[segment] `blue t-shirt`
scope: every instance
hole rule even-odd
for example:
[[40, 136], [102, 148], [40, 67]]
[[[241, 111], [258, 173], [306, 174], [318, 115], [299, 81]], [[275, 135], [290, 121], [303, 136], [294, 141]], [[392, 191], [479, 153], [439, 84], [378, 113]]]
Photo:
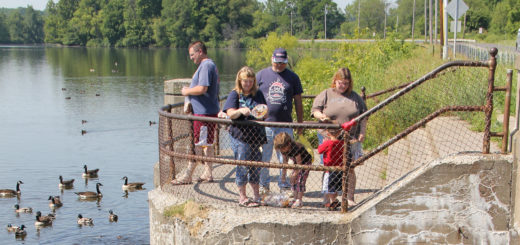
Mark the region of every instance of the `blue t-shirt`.
[[292, 107], [293, 97], [303, 93], [303, 91], [300, 79], [296, 74], [288, 69], [286, 69], [280, 73], [274, 72], [270, 66], [258, 72], [256, 77], [259, 85], [259, 89], [263, 94], [266, 100], [268, 108], [268, 116], [265, 121], [292, 122]]
[[219, 91], [219, 84], [220, 82], [217, 67], [211, 59], [203, 60], [194, 74], [190, 86], [192, 88], [198, 85], [208, 87], [207, 92], [201, 95], [196, 96], [192, 95], [189, 96], [193, 109], [193, 114], [202, 114], [206, 115], [211, 114], [217, 114], [219, 111], [219, 103], [218, 99]]
[[[248, 144], [253, 145], [261, 145], [266, 143], [267, 141], [264, 127], [259, 125], [258, 126], [254, 126], [232, 125], [230, 128], [230, 133], [232, 137]], [[259, 90], [253, 97], [252, 95], [244, 96], [243, 94], [239, 95], [236, 90], [232, 90], [229, 95], [224, 105], [223, 112], [227, 112], [229, 108], [238, 109], [243, 107], [247, 107], [250, 109], [254, 108], [257, 104], [265, 104], [266, 102], [263, 95]], [[242, 115], [235, 120], [256, 120], [252, 115], [246, 117]]]

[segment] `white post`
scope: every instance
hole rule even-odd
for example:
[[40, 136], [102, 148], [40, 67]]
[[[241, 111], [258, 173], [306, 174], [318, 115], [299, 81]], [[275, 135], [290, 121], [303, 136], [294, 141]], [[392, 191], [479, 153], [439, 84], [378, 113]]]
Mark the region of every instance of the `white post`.
[[443, 59], [447, 59], [448, 57], [448, 15], [447, 10], [446, 8], [448, 4], [448, 0], [442, 0], [443, 2], [443, 14], [442, 12], [443, 18], [443, 34], [444, 36], [442, 37], [444, 41], [443, 52], [443, 56], [442, 54]]
[[457, 0], [453, 0], [456, 1], [456, 5], [455, 20], [454, 35], [454, 39], [453, 56], [454, 60], [456, 57], [456, 44], [457, 34], [458, 18], [459, 18], [458, 14], [459, 6], [459, 1]]

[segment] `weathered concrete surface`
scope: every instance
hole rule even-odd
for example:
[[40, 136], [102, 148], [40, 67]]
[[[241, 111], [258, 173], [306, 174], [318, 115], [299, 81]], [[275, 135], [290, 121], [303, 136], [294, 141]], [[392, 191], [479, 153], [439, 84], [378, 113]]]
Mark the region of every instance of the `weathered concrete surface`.
[[175, 96], [170, 94], [178, 94], [179, 94], [183, 86], [189, 86], [191, 82], [191, 78], [181, 78], [179, 79], [173, 79], [165, 81], [164, 82], [164, 93], [165, 91], [164, 100], [164, 104], [173, 104], [181, 102], [185, 101], [184, 100], [184, 96]]
[[255, 208], [238, 208], [234, 205], [207, 205], [208, 211], [207, 217], [186, 222], [178, 218], [167, 218], [162, 214], [167, 207], [185, 202], [158, 189], [149, 192], [150, 208], [150, 230], [151, 244], [389, 244], [417, 243], [466, 244], [520, 244], [517, 234], [510, 224], [512, 213], [511, 189], [512, 177], [512, 156], [475, 154], [451, 156], [419, 168], [410, 174], [398, 180], [350, 213], [344, 214], [336, 212], [314, 212], [267, 207]]

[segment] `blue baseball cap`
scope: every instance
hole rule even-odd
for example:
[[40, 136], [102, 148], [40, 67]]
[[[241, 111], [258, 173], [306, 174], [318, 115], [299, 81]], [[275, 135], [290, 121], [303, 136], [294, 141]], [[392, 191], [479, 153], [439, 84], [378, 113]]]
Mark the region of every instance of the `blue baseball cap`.
[[288, 63], [287, 55], [287, 51], [285, 49], [281, 48], [277, 48], [273, 53], [272, 58], [273, 58], [273, 62], [280, 63]]

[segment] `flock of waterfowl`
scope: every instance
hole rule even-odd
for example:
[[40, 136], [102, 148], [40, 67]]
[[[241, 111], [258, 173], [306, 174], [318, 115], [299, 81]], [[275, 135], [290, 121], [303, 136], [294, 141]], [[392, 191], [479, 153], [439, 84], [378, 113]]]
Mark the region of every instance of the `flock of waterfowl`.
[[[47, 226], [51, 226], [53, 221], [56, 217], [53, 213], [43, 216], [40, 210], [36, 212], [34, 225], [38, 228]], [[104, 185], [102, 185], [99, 181], [96, 185], [96, 192], [90, 191], [78, 192], [74, 192], [78, 197], [78, 198], [83, 200], [94, 199], [99, 199], [103, 197], [99, 187]], [[0, 197], [7, 198], [17, 197], [20, 200], [21, 194], [20, 185], [24, 183], [20, 179], [16, 185], [16, 189], [0, 189]], [[121, 189], [126, 192], [136, 190], [143, 190], [144, 182], [128, 182], [128, 177], [125, 175], [122, 179], [124, 182]], [[15, 226], [11, 224], [7, 224], [7, 231], [10, 233], [14, 233], [16, 238], [24, 238], [27, 234], [25, 225]], [[63, 206], [60, 196], [51, 196], [48, 197], [49, 203], [49, 207], [54, 211], [55, 209]], [[91, 178], [97, 178], [99, 169], [88, 170], [87, 165], [83, 165], [84, 170], [81, 176], [86, 179]], [[73, 187], [74, 179], [66, 180], [65, 181], [60, 174], [58, 187], [62, 190], [65, 189], [72, 189]], [[84, 225], [93, 225], [93, 218], [83, 217], [82, 214], [78, 214], [77, 219], [77, 224], [81, 226]], [[32, 213], [33, 209], [30, 207], [21, 207], [18, 203], [14, 205], [15, 213]], [[111, 222], [118, 222], [118, 216], [111, 210], [109, 210], [108, 220]]]

